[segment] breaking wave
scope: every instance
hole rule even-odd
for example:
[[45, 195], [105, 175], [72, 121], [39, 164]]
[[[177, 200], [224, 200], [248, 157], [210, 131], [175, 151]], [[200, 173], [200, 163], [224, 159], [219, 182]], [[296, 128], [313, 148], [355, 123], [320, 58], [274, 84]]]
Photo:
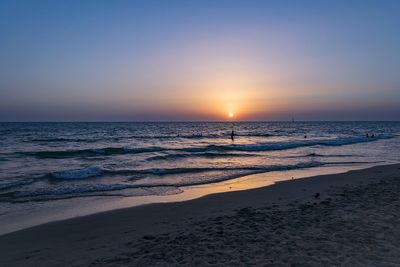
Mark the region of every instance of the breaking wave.
[[[156, 194], [161, 194], [166, 187], [171, 191], [171, 187], [180, 192], [179, 187], [206, 184], [220, 182], [227, 180], [241, 177], [247, 175], [274, 171], [289, 170], [316, 167], [324, 165], [324, 163], [316, 162], [309, 162], [290, 165], [278, 165], [263, 167], [257, 166], [253, 167], [233, 168], [183, 168], [161, 169], [133, 170], [111, 172], [97, 167], [91, 167], [75, 170], [61, 172], [50, 174], [54, 177], [61, 177], [60, 179], [72, 180], [90, 178], [100, 173], [117, 174], [151, 174], [161, 176], [175, 174], [193, 173], [219, 171], [226, 171], [226, 173], [209, 179], [190, 179], [179, 182], [167, 181], [161, 183], [156, 181], [153, 182], [149, 181], [142, 183], [136, 181], [132, 183], [115, 184], [87, 183], [79, 183], [57, 184], [51, 187], [45, 188], [38, 188], [30, 190], [21, 190], [0, 194], [1, 201], [19, 201], [59, 199], [79, 196], [110, 195], [108, 192], [113, 192], [128, 189], [140, 189], [143, 195], [143, 190], [147, 190], [147, 195]], [[115, 192], [114, 195], [122, 195]]]
[[[178, 151], [192, 153], [225, 152], [238, 152], [242, 151], [247, 152], [256, 152], [282, 150], [292, 149], [301, 147], [322, 146], [340, 146], [361, 143], [370, 142], [378, 140], [392, 138], [389, 136], [380, 136], [375, 138], [353, 137], [319, 140], [299, 140], [275, 142], [267, 142], [251, 144], [210, 145], [193, 147], [173, 148], [155, 146], [145, 147], [139, 147], [135, 148], [131, 147], [113, 147], [73, 150], [49, 151], [20, 152], [20, 153], [40, 158], [58, 158], [81, 157], [87, 157], [103, 155], [136, 154], [169, 151]], [[209, 156], [213, 154], [203, 154]], [[221, 153], [220, 156], [224, 156]]]

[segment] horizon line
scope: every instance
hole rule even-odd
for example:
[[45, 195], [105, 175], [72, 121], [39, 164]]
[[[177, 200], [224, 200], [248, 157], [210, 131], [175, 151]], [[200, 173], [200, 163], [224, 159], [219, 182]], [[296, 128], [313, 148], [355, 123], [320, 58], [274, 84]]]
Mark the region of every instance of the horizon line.
[[108, 120], [59, 120], [60, 121], [52, 120], [47, 121], [45, 120], [41, 121], [39, 120], [37, 121], [0, 121], [0, 123], [237, 123], [268, 122], [290, 122], [294, 123], [301, 122], [400, 122], [400, 120], [293, 120], [295, 121], [289, 120], [192, 120], [194, 121], [186, 120], [175, 120], [177, 121], [171, 120], [145, 120], [141, 121], [137, 120], [118, 120], [114, 121]]

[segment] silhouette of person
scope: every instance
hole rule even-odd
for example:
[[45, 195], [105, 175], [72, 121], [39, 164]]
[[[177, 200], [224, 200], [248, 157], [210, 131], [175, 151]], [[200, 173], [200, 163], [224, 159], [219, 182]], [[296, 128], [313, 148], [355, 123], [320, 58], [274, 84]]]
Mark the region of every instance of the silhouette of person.
[[374, 138], [376, 136], [373, 134], [372, 133], [371, 138]]
[[367, 132], [366, 137], [367, 138], [369, 138], [369, 134]]
[[234, 141], [234, 135], [235, 135], [233, 130], [232, 129], [231, 136], [231, 140]]

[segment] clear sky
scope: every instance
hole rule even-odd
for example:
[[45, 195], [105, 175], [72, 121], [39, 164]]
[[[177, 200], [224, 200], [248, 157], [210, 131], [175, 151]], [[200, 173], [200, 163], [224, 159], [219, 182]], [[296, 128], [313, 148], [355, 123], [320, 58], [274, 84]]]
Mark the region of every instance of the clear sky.
[[227, 120], [230, 112], [238, 120], [289, 120], [293, 117], [299, 120], [400, 120], [400, 1], [334, 0], [298, 1], [216, 0], [166, 0], [120, 1], [116, 0], [42, 1], [1, 0], [0, 5], [0, 121], [93, 120], [107, 121], [134, 120], [144, 121], [173, 120]]

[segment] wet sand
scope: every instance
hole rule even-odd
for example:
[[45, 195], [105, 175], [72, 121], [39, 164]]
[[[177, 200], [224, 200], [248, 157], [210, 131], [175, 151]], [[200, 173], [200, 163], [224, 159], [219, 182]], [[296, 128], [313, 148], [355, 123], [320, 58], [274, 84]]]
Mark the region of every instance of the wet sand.
[[274, 185], [256, 189], [216, 194], [185, 202], [154, 204], [112, 211], [73, 219], [50, 223], [0, 236], [0, 266], [181, 266], [234, 265], [247, 266], [251, 265], [270, 266], [400, 266], [400, 260], [400, 164], [396, 164], [343, 173], [279, 182]]

